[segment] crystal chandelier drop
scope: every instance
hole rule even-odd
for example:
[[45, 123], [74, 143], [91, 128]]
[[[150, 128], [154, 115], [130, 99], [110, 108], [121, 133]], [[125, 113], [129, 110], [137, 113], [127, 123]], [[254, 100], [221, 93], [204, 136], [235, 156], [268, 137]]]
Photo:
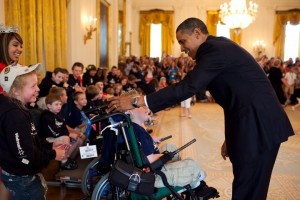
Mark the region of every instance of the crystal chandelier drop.
[[258, 5], [250, 0], [248, 8], [246, 6], [246, 0], [230, 0], [232, 1], [228, 3], [230, 4], [225, 3], [220, 6], [220, 11], [219, 16], [221, 20], [222, 23], [226, 24], [229, 28], [237, 30], [243, 29], [249, 26], [254, 20], [258, 9]]

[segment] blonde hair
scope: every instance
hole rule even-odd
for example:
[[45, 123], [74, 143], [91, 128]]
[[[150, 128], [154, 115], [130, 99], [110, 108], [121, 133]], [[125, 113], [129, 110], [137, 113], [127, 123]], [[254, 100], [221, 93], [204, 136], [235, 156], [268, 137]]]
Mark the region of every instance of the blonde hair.
[[34, 71], [21, 75], [17, 76], [13, 82], [8, 93], [8, 96], [14, 98], [16, 98], [17, 97], [15, 93], [14, 92], [13, 88], [21, 90], [23, 89], [26, 83], [25, 78], [28, 76], [32, 76], [30, 75], [36, 74], [37, 76], [37, 72], [36, 70], [32, 70]]

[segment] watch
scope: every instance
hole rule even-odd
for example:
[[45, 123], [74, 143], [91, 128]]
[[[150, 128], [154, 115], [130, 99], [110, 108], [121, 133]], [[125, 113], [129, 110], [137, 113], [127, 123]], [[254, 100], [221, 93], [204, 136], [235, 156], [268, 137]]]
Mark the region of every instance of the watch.
[[138, 98], [140, 97], [132, 97], [131, 99], [131, 103], [133, 107], [137, 108], [141, 107], [138, 105]]

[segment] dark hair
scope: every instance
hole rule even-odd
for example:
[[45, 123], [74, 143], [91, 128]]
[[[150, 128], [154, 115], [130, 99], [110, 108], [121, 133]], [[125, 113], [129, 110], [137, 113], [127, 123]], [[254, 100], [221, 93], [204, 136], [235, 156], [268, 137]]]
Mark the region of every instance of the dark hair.
[[87, 87], [86, 90], [86, 96], [88, 100], [94, 99], [96, 96], [100, 94], [100, 90], [97, 86], [93, 85], [91, 85]]
[[56, 101], [61, 101], [60, 96], [57, 95], [53, 93], [49, 93], [46, 97], [45, 100], [46, 105], [54, 103]]
[[60, 97], [63, 95], [63, 91], [67, 92], [66, 91], [66, 89], [62, 87], [52, 87], [51, 89], [50, 87], [49, 94], [51, 93], [56, 95]]
[[81, 68], [83, 70], [84, 69], [84, 65], [80, 62], [75, 62], [72, 67], [72, 69], [73, 71], [76, 66], [77, 66]]
[[182, 31], [186, 33], [191, 33], [193, 32], [195, 28], [199, 28], [203, 34], [209, 34], [206, 26], [203, 21], [197, 18], [189, 18], [185, 20], [177, 27], [176, 32]]
[[61, 68], [63, 72], [61, 73], [68, 74], [69, 74], [69, 71], [67, 69], [63, 68]]
[[10, 41], [15, 38], [19, 43], [23, 45], [23, 40], [21, 36], [18, 33], [12, 32], [8, 33], [0, 33], [0, 62], [1, 62], [7, 66], [8, 65], [12, 64], [12, 60], [13, 61], [9, 56], [8, 50], [8, 46]]
[[90, 64], [86, 67], [86, 71], [90, 71], [95, 70], [96, 72], [97, 69], [95, 65], [91, 64]]
[[55, 75], [60, 72], [61, 73], [65, 74], [65, 69], [57, 67], [57, 68], [54, 69], [53, 74], [55, 74]]
[[134, 81], [137, 80], [136, 76], [132, 74], [131, 73], [128, 77], [129, 82], [130, 81]]

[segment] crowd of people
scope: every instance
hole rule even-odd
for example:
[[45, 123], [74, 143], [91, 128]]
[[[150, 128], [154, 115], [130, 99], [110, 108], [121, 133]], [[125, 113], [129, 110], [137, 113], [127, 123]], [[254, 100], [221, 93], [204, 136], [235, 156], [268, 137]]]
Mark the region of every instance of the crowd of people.
[[272, 57], [269, 59], [265, 54], [259, 58], [257, 60], [260, 65], [263, 69], [267, 75], [271, 83], [282, 106], [292, 105], [292, 110], [295, 110], [295, 108], [300, 106], [300, 61], [298, 57], [293, 61], [290, 57], [286, 62], [277, 57]]
[[[23, 48], [23, 41], [20, 35], [15, 32], [0, 33], [0, 70], [4, 69], [1, 73], [1, 104], [17, 110], [13, 112], [6, 109], [1, 110], [1, 119], [8, 123], [0, 128], [10, 135], [13, 142], [17, 144], [18, 152], [11, 155], [16, 159], [12, 161], [1, 153], [0, 162], [2, 168], [2, 175], [6, 187], [11, 191], [15, 191], [21, 189], [17, 187], [19, 179], [14, 180], [14, 185], [10, 182], [12, 176], [23, 179], [25, 175], [30, 175], [35, 179], [39, 180], [38, 175], [42, 167], [52, 159], [60, 161], [62, 169], [72, 170], [78, 167], [75, 159], [78, 154], [78, 148], [83, 145], [85, 140], [86, 118], [83, 111], [102, 105], [106, 99], [113, 99], [112, 103], [124, 93], [134, 90], [138, 90], [140, 94], [148, 96], [165, 94], [164, 91], [168, 91], [176, 97], [174, 101], [170, 98], [165, 98], [171, 101], [163, 105], [152, 102], [144, 103], [154, 112], [167, 108], [173, 104], [181, 102], [182, 110], [181, 117], [192, 118], [190, 107], [192, 93], [201, 92], [196, 90], [216, 89], [212, 96], [229, 92], [231, 84], [225, 83], [226, 88], [222, 91], [218, 89], [216, 85], [223, 81], [217, 68], [208, 68], [219, 64], [213, 60], [201, 58], [206, 62], [208, 69], [202, 66], [195, 70], [197, 48], [208, 39], [212, 41], [216, 39], [209, 35], [202, 27], [194, 27], [186, 36], [185, 29], [190, 29], [184, 26], [179, 29], [177, 37], [179, 43], [182, 47], [188, 39], [202, 40], [196, 48], [186, 46], [183, 53], [178, 57], [167, 55], [161, 59], [144, 56], [139, 57], [131, 56], [119, 62], [119, 66], [112, 66], [110, 70], [96, 67], [92, 64], [85, 66], [80, 62], [75, 62], [69, 72], [66, 68], [57, 67], [51, 72], [47, 72], [42, 80], [38, 80], [37, 71], [39, 64], [29, 67], [22, 66], [17, 64]], [[300, 62], [298, 58], [293, 63], [291, 59], [283, 63], [280, 58], [273, 58], [269, 59], [264, 56], [257, 61], [270, 81], [282, 106], [293, 104], [293, 110], [300, 105]], [[35, 190], [30, 190], [20, 186], [25, 192], [16, 198], [24, 198], [28, 195], [37, 195], [44, 196], [42, 181], [37, 181], [35, 187], [39, 189], [39, 193]], [[43, 110], [38, 127], [34, 127], [32, 118], [30, 116], [30, 109], [38, 108]], [[240, 165], [241, 160], [236, 159], [236, 152], [238, 145], [233, 144], [227, 132], [227, 141], [229, 145], [229, 156]], [[21, 127], [12, 130], [5, 127], [9, 124], [18, 124], [18, 120], [28, 124], [23, 124], [28, 130]], [[22, 138], [25, 141], [32, 140], [30, 147], [26, 146], [28, 154], [20, 153], [23, 143]], [[42, 141], [48, 144], [43, 146], [37, 139], [37, 132], [32, 133], [32, 129], [43, 130], [43, 135], [38, 135]], [[28, 136], [26, 140], [22, 137], [16, 139], [14, 130]], [[226, 40], [225, 43], [234, 51], [243, 52]], [[33, 154], [43, 156], [48, 159], [37, 160], [29, 156]], [[4, 145], [5, 141], [0, 139], [2, 151], [6, 153], [9, 148]], [[21, 162], [21, 168], [26, 170], [20, 171], [17, 167], [14, 171], [10, 166], [15, 166], [17, 162]], [[196, 74], [188, 73], [193, 70], [199, 72], [203, 79], [197, 78]], [[223, 102], [227, 105], [226, 99], [219, 97], [216, 102]], [[228, 155], [225, 142], [225, 150], [222, 154], [224, 158]], [[287, 138], [277, 138], [276, 145], [284, 140]], [[242, 176], [236, 167], [236, 177], [241, 178]], [[126, 103], [122, 106], [114, 103], [115, 108], [125, 107]], [[12, 113], [17, 117], [12, 120], [8, 118]], [[248, 54], [242, 53], [246, 60], [250, 59]], [[279, 146], [272, 153], [276, 157]], [[237, 92], [248, 93], [234, 87]], [[28, 163], [34, 163], [34, 171]], [[10, 103], [6, 96], [15, 100]], [[250, 76], [246, 70], [244, 76]], [[263, 197], [267, 189], [264, 185], [264, 191]], [[211, 83], [206, 86], [205, 81]], [[239, 115], [235, 112], [234, 118]], [[223, 76], [228, 76], [226, 71]], [[257, 64], [251, 63], [251, 67]], [[244, 97], [236, 97], [246, 100]], [[226, 121], [227, 125], [232, 122]], [[185, 87], [179, 89], [180, 85]], [[259, 78], [263, 79], [260, 73]], [[223, 61], [221, 57], [217, 59]], [[196, 82], [199, 86], [195, 87]], [[235, 103], [239, 103], [238, 99]]]

